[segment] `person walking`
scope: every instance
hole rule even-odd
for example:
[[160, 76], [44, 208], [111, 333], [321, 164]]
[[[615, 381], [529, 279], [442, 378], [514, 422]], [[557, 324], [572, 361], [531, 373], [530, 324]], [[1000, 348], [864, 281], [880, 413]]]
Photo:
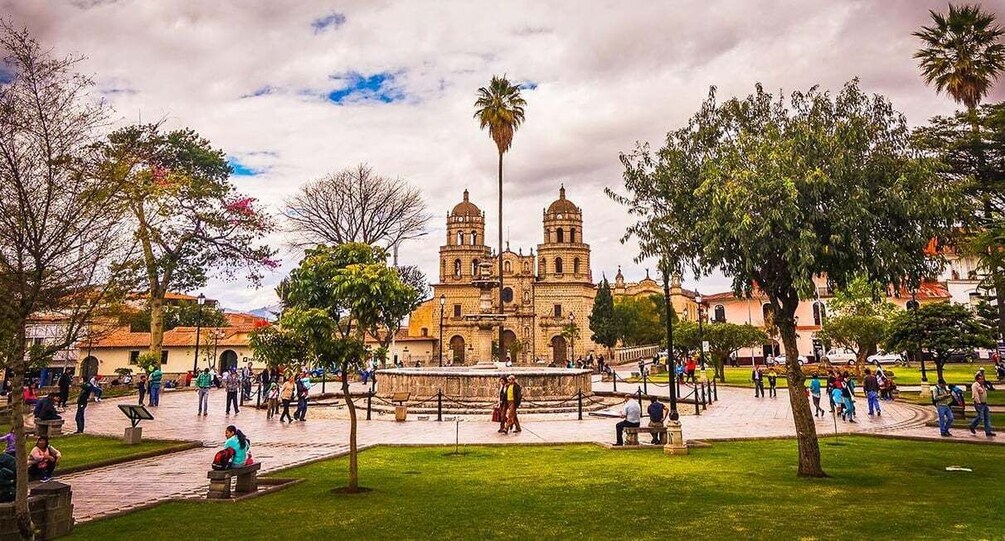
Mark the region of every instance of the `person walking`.
[[77, 409], [75, 417], [76, 427], [76, 433], [80, 434], [84, 432], [85, 424], [85, 412], [90, 396], [91, 391], [90, 386], [82, 383], [80, 393], [77, 400]]
[[969, 429], [972, 434], [976, 434], [976, 427], [983, 422], [983, 426], [986, 437], [993, 437], [997, 435], [992, 430], [990, 419], [990, 411], [987, 402], [987, 388], [985, 384], [984, 371], [976, 373], [975, 379], [971, 387], [973, 408], [976, 415], [969, 425]]
[[[280, 389], [276, 381], [271, 381], [266, 389], [264, 394], [267, 411], [267, 419], [271, 419], [276, 414], [278, 410], [279, 395]], [[264, 371], [263, 375], [268, 373], [268, 371]], [[267, 382], [271, 380], [267, 378]]]
[[620, 416], [625, 419], [616, 424], [616, 441], [613, 446], [622, 446], [624, 429], [629, 427], [636, 428], [640, 427], [641, 412], [641, 408], [634, 395], [629, 392], [624, 395], [627, 400]]
[[225, 374], [225, 380], [224, 384], [226, 391], [226, 415], [230, 414], [231, 405], [233, 405], [235, 415], [239, 413], [239, 406], [238, 395], [241, 391], [241, 380], [237, 372], [236, 368], [231, 368], [230, 371]]
[[[669, 408], [658, 400], [656, 396], [651, 396], [649, 405], [647, 409], [647, 413], [650, 419], [649, 426], [650, 429], [662, 429], [665, 420], [669, 413]], [[652, 438], [651, 443], [655, 445], [662, 444], [661, 432], [657, 431], [652, 431]]]
[[290, 414], [289, 410], [291, 403], [295, 396], [297, 389], [292, 377], [286, 376], [284, 381], [280, 390], [280, 398], [283, 409], [280, 419], [281, 423], [284, 419], [288, 419], [288, 423], [292, 423], [294, 419]]
[[755, 389], [755, 397], [764, 397], [764, 392], [763, 371], [759, 365], [755, 365], [752, 370], [751, 377], [751, 381], [753, 381]]
[[497, 406], [499, 410], [499, 427], [498, 432], [503, 434], [507, 433], [506, 427], [508, 414], [507, 397], [507, 378], [504, 376], [500, 376], [499, 381], [499, 397]]
[[204, 368], [202, 372], [201, 371], [196, 379], [196, 384], [198, 396], [198, 408], [197, 415], [207, 416], [208, 412], [208, 395], [210, 388], [212, 385], [212, 376], [211, 376], [208, 368]]
[[146, 375], [141, 375], [138, 379], [137, 385], [138, 395], [138, 405], [143, 406], [147, 392], [148, 383]]
[[828, 375], [826, 387], [827, 396], [829, 401], [829, 412], [833, 413], [837, 404], [834, 398], [833, 392], [836, 386], [837, 379], [834, 370], [828, 370]]
[[159, 403], [163, 373], [159, 365], [158, 364], [150, 374], [148, 381], [149, 399], [149, 404], [155, 407], [159, 406]]
[[824, 417], [825, 412], [820, 405], [821, 395], [821, 385], [818, 373], [814, 374], [810, 383], [810, 395], [811, 395], [814, 407], [814, 416]]
[[868, 404], [868, 416], [874, 415], [874, 411], [877, 416], [881, 416], [881, 410], [879, 397], [880, 393], [880, 385], [877, 376], [871, 373], [868, 368], [864, 370], [865, 375], [863, 383], [863, 388], [866, 393]]
[[297, 407], [293, 417], [301, 422], [306, 421], [306, 415], [307, 411], [309, 390], [311, 386], [311, 381], [308, 373], [305, 369], [296, 381], [296, 387]]
[[241, 372], [242, 392], [242, 401], [249, 401], [251, 398], [251, 393], [252, 383], [254, 376], [253, 370], [251, 362], [248, 362], [246, 367], [242, 368]]
[[517, 383], [515, 375], [510, 374], [507, 378], [506, 395], [507, 410], [506, 421], [506, 431], [513, 430], [517, 433], [522, 431], [517, 411], [522, 401], [522, 387]]
[[937, 410], [940, 433], [941, 437], [951, 437], [949, 430], [954, 419], [951, 406], [955, 399], [952, 393], [946, 384], [945, 380], [940, 378], [935, 386], [932, 390], [932, 401]]
[[[769, 386], [769, 397], [773, 398], [777, 398], [777, 375], [776, 371], [774, 367], [769, 369], [767, 377], [768, 382]], [[763, 388], [762, 393], [763, 395]]]
[[270, 370], [268, 368], [264, 368], [258, 376], [260, 393], [262, 397], [262, 402], [267, 402], [267, 393], [270, 388], [273, 381]]
[[59, 390], [58, 396], [59, 398], [59, 406], [64, 409], [66, 408], [68, 399], [69, 391], [72, 382], [72, 378], [68, 372], [64, 370], [60, 375], [57, 382], [57, 386]]
[[854, 401], [854, 383], [848, 372], [845, 372], [843, 378], [843, 386], [841, 395], [843, 400], [844, 410], [847, 422], [855, 423], [855, 413], [856, 413]]

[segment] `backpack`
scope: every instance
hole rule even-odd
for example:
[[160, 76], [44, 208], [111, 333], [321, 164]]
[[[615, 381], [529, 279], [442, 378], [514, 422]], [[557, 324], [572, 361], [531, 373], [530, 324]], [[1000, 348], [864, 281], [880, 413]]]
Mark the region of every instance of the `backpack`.
[[227, 447], [217, 452], [214, 457], [212, 464], [212, 470], [224, 470], [230, 468], [235, 455], [234, 449]]

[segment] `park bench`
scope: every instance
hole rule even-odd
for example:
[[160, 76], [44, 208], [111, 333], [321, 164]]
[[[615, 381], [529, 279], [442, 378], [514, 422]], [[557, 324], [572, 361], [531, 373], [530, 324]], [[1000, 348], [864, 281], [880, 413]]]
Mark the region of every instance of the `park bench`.
[[667, 441], [667, 427], [663, 425], [651, 427], [647, 426], [633, 427], [629, 427], [625, 428], [625, 441], [626, 445], [633, 446], [639, 445], [639, 441], [638, 436], [641, 431], [651, 435], [655, 433], [658, 434], [659, 440], [662, 444]]
[[35, 431], [37, 436], [45, 436], [51, 438], [57, 436], [61, 436], [63, 432], [64, 419], [44, 420], [34, 418]]
[[257, 462], [251, 465], [223, 470], [210, 470], [207, 475], [210, 483], [206, 499], [231, 499], [231, 479], [236, 478], [236, 485], [233, 492], [239, 495], [256, 493], [258, 486], [257, 473], [261, 468], [261, 463]]

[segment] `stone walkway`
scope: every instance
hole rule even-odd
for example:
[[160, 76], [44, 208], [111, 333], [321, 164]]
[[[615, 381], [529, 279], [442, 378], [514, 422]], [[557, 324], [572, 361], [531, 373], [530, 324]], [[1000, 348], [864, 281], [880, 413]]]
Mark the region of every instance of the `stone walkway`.
[[[174, 498], [201, 497], [209, 483], [205, 476], [215, 450], [222, 445], [224, 427], [235, 423], [253, 441], [252, 453], [263, 465], [263, 473], [346, 453], [349, 424], [335, 407], [311, 406], [307, 421], [284, 424], [251, 407], [243, 408], [240, 414], [224, 416], [225, 392], [213, 390], [210, 397], [210, 416], [196, 416], [196, 392], [171, 392], [163, 394], [161, 407], [151, 408], [156, 420], [142, 423], [145, 438], [200, 440], [206, 447], [60, 477], [73, 486], [76, 519], [79, 523]], [[456, 438], [462, 444], [566, 443], [581, 442], [612, 443], [616, 418], [593, 416], [578, 421], [573, 414], [524, 416], [523, 433], [507, 435], [496, 433], [497, 426], [486, 417], [469, 416], [459, 421], [412, 420], [397, 424], [391, 415], [376, 415], [372, 421], [365, 421], [365, 410], [360, 412], [359, 444], [362, 448], [382, 444], [453, 444]], [[779, 389], [778, 398], [754, 398], [750, 388], [718, 387], [719, 400], [696, 416], [692, 406], [681, 405], [685, 440], [715, 440], [795, 436], [786, 389]], [[883, 402], [883, 416], [868, 417], [865, 398], [858, 398], [859, 422], [854, 424], [837, 421], [837, 433], [881, 433], [939, 440], [938, 430], [923, 425], [935, 417], [931, 408], [896, 402]], [[128, 422], [116, 406], [122, 399], [105, 401], [87, 407], [87, 433], [120, 436]], [[816, 420], [817, 432], [822, 435], [836, 433], [833, 417]], [[984, 440], [983, 436], [971, 436], [967, 430], [956, 430], [954, 440]], [[621, 391], [635, 391], [636, 385], [618, 384]], [[666, 387], [649, 387], [653, 394], [665, 394]], [[596, 388], [607, 388], [609, 384], [597, 384]]]

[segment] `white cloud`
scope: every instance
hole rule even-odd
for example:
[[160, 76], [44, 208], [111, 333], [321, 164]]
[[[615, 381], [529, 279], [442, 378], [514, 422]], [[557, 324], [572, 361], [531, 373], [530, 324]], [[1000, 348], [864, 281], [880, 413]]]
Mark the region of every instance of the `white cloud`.
[[[603, 186], [620, 186], [619, 152], [631, 150], [637, 140], [659, 144], [667, 131], [681, 124], [705, 97], [710, 84], [718, 85], [720, 97], [749, 93], [758, 80], [770, 89], [800, 90], [816, 83], [831, 89], [858, 75], [867, 90], [888, 95], [913, 123], [954, 110], [953, 104], [922, 84], [911, 56], [917, 44], [909, 34], [928, 19], [928, 8], [945, 9], [943, 1], [679, 2], [642, 3], [440, 2], [349, 2], [335, 10], [325, 2], [202, 2], [22, 2], [0, 0], [4, 12], [62, 53], [77, 52], [88, 57], [82, 68], [96, 77], [98, 91], [116, 108], [119, 124], [165, 118], [171, 126], [190, 126], [261, 175], [235, 178], [238, 188], [275, 208], [304, 181], [364, 161], [383, 174], [408, 178], [423, 189], [435, 218], [429, 236], [402, 247], [401, 261], [418, 264], [435, 279], [437, 249], [443, 239], [443, 217], [466, 186], [487, 214], [489, 239], [495, 238], [496, 148], [472, 118], [474, 91], [496, 73], [538, 85], [527, 93], [527, 120], [506, 157], [506, 225], [514, 249], [532, 247], [541, 239], [540, 210], [550, 204], [561, 182], [586, 215], [585, 240], [593, 246], [594, 275], [613, 274], [620, 263], [629, 278], [641, 278], [647, 264], [633, 265], [634, 247], [618, 244], [629, 218], [603, 195]], [[407, 96], [393, 103], [332, 104], [322, 97], [340, 85], [331, 76], [349, 73], [392, 73]], [[270, 277], [262, 290], [245, 289], [243, 282], [214, 283], [208, 293], [232, 307], [249, 308], [272, 303], [272, 287], [295, 262], [295, 254], [285, 254], [283, 272]], [[316, 33], [313, 22], [338, 12], [345, 20]], [[701, 283], [704, 291], [721, 290], [729, 283], [720, 276]], [[1005, 98], [1001, 84], [993, 98]]]

